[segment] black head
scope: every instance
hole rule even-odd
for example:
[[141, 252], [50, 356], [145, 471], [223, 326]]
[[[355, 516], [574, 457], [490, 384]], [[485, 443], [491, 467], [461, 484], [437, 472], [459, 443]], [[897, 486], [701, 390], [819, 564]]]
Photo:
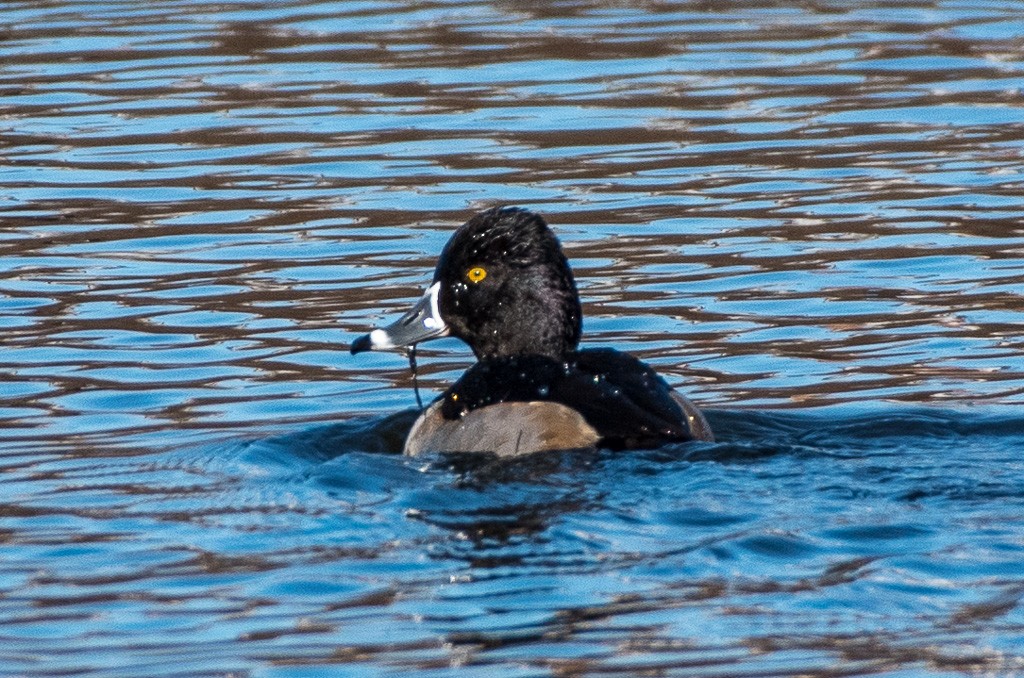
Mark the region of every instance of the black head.
[[560, 360], [576, 349], [581, 331], [582, 313], [571, 269], [555, 235], [539, 215], [523, 209], [506, 207], [490, 209], [477, 214], [455, 232], [441, 253], [430, 288], [414, 309], [388, 327], [377, 330], [353, 342], [352, 351], [403, 348], [433, 337], [451, 335], [466, 341], [478, 358], [526, 355], [544, 355]]
[[433, 281], [439, 283], [438, 302], [440, 313], [453, 335], [469, 344], [478, 358], [501, 356], [537, 354], [560, 358], [575, 349], [580, 339], [582, 314], [574, 279], [568, 262], [555, 235], [539, 215], [519, 208], [494, 208], [478, 214], [457, 230], [441, 253]]

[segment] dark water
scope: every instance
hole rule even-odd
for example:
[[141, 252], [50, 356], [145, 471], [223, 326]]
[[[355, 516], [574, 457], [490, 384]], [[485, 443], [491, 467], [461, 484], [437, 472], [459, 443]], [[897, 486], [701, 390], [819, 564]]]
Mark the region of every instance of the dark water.
[[[1017, 0], [797, 2], [162, 2], [0, 2], [0, 672], [4, 675], [316, 676], [327, 675], [672, 676], [1024, 675], [1024, 16]], [[584, 296], [586, 345], [613, 345], [644, 357], [706, 410], [720, 442], [625, 454], [551, 454], [507, 464], [455, 457], [406, 460], [397, 455], [414, 400], [408, 368], [398, 355], [348, 356], [346, 343], [417, 297], [449, 232], [477, 209], [504, 202], [542, 211], [563, 239]], [[421, 351], [421, 383], [435, 393], [470, 364], [466, 348], [448, 339]]]

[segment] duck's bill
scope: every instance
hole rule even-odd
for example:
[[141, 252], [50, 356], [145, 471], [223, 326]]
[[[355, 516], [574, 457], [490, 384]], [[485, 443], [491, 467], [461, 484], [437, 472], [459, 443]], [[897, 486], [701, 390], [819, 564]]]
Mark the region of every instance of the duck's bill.
[[440, 288], [440, 283], [434, 283], [426, 291], [421, 299], [405, 314], [394, 323], [374, 330], [368, 334], [360, 337], [353, 342], [350, 348], [352, 354], [373, 350], [377, 351], [406, 349], [422, 341], [439, 337], [447, 336], [449, 329], [439, 315], [437, 294]]

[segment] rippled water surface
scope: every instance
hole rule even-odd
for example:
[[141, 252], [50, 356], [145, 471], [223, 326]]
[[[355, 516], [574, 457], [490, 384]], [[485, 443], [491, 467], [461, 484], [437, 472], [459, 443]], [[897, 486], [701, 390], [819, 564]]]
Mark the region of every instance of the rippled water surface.
[[[315, 676], [326, 675], [677, 676], [1024, 675], [1024, 17], [1018, 0], [623, 2], [190, 2], [153, 2], [0, 2], [0, 673], [7, 675]], [[705, 409], [720, 441], [636, 453], [547, 454], [511, 463], [453, 457], [407, 460], [396, 454], [414, 412], [409, 366], [396, 354], [347, 355], [347, 343], [417, 298], [450, 231], [480, 207], [517, 203], [544, 213], [562, 239], [584, 296], [586, 346], [613, 345], [644, 358]], [[471, 354], [453, 339], [420, 350], [421, 386], [435, 394], [470, 364]]]

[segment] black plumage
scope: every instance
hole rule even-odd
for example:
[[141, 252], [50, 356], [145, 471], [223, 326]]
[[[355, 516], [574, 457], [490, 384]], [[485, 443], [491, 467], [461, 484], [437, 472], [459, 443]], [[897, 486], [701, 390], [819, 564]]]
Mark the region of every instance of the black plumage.
[[539, 215], [522, 209], [506, 207], [482, 211], [456, 230], [439, 257], [432, 284], [414, 308], [396, 322], [354, 341], [352, 351], [400, 348], [431, 338], [448, 335], [458, 337], [471, 347], [478, 361], [417, 420], [406, 443], [406, 451], [413, 454], [426, 450], [496, 449], [500, 454], [519, 454], [555, 446], [586, 447], [597, 445], [615, 449], [654, 447], [669, 442], [713, 438], [698, 408], [674, 391], [653, 369], [635, 357], [609, 348], [579, 349], [582, 312], [571, 268], [555, 235]]

